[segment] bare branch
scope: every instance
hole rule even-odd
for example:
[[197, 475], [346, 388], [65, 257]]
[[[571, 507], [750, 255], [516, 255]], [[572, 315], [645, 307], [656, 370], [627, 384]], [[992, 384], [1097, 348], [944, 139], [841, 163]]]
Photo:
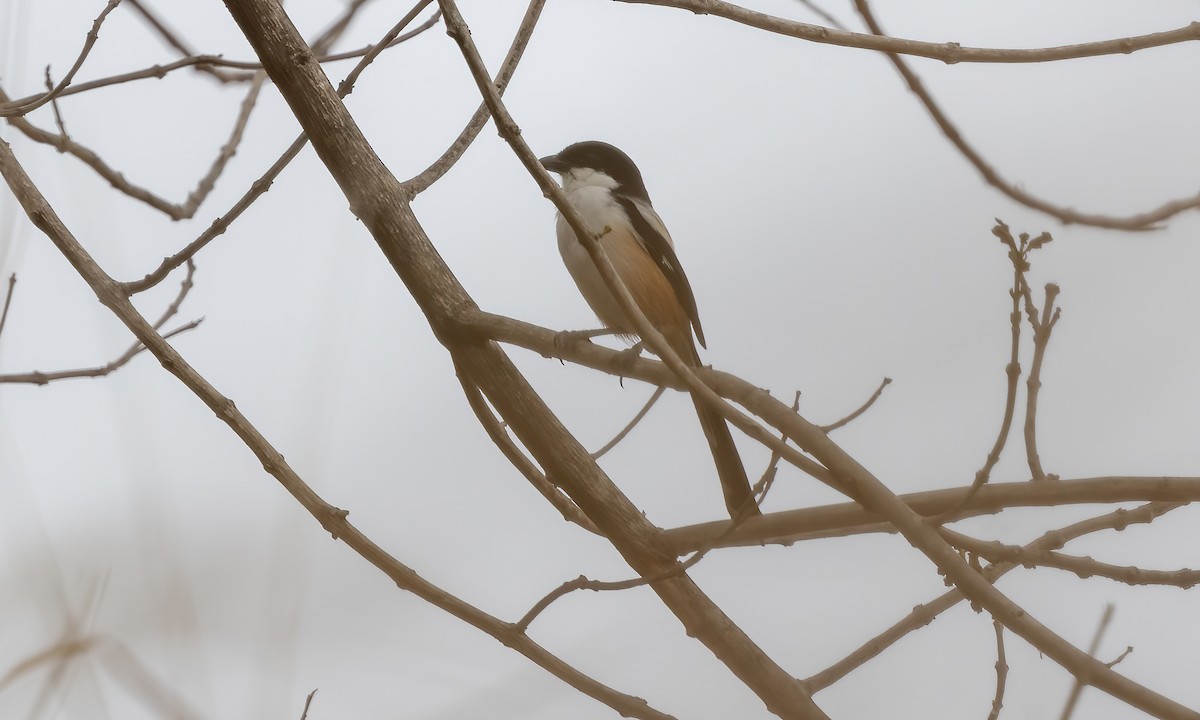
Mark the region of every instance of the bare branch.
[[12, 272], [8, 280], [3, 306], [0, 310], [0, 338], [2, 338], [3, 332], [6, 322], [16, 282], [17, 276], [15, 272]]
[[1060, 288], [1051, 282], [1045, 286], [1045, 299], [1040, 321], [1036, 316], [1036, 309], [1032, 304], [1030, 292], [1027, 285], [1024, 290], [1025, 303], [1033, 326], [1034, 353], [1029, 376], [1027, 380], [1027, 401], [1024, 433], [1027, 461], [1033, 480], [1057, 479], [1057, 476], [1047, 476], [1042, 467], [1037, 448], [1036, 426], [1037, 404], [1041, 383], [1040, 377], [1045, 355], [1053, 328], [1059, 320], [1061, 309], [1053, 307]]
[[[92, 378], [106, 376], [121, 368], [147, 348], [140, 342], [134, 342], [121, 356], [101, 366], [88, 368], [47, 372], [35, 371], [28, 373], [0, 374], [0, 384], [11, 383], [21, 383], [43, 385], [59, 380], [85, 377]], [[188, 271], [180, 286], [177, 296], [153, 325], [153, 330], [158, 330], [177, 313], [179, 308], [193, 286], [194, 264], [188, 259]], [[174, 329], [162, 336], [164, 340], [191, 330], [199, 326], [203, 319], [201, 318]]]
[[1130, 53], [1147, 49], [1200, 40], [1200, 21], [1179, 28], [1162, 32], [1072, 45], [1029, 49], [967, 48], [954, 41], [935, 43], [841, 31], [764, 14], [719, 0], [619, 0], [626, 3], [653, 5], [683, 9], [698, 15], [712, 15], [770, 32], [818, 43], [931, 58], [949, 64], [964, 63], [1036, 63]]
[[881, 395], [885, 388], [892, 382], [891, 378], [885, 377], [875, 391], [862, 406], [843, 418], [831, 424], [820, 426], [820, 428], [823, 432], [828, 433], [843, 427], [849, 423], [856, 419], [872, 406]]
[[1040, 567], [1056, 568], [1072, 572], [1081, 578], [1102, 577], [1131, 585], [1150, 585], [1171, 586], [1188, 589], [1200, 583], [1200, 571], [1186, 569], [1171, 571], [1150, 570], [1129, 566], [1118, 566], [1098, 561], [1091, 558], [1074, 556], [1048, 550], [1030, 552], [1021, 547], [993, 541], [985, 541], [943, 528], [941, 532], [955, 546], [973, 553], [994, 563], [1009, 562], [1029, 568]]
[[[175, 220], [187, 219], [193, 215], [211, 190], [228, 161], [236, 151], [262, 83], [261, 78], [252, 87], [242, 105], [229, 138], [222, 147], [209, 170], [182, 204], [171, 203], [145, 188], [128, 181], [121, 173], [110, 166], [96, 153], [63, 134], [51, 133], [34, 125], [22, 117], [9, 117], [8, 122], [35, 142], [51, 145], [61, 152], [72, 155], [86, 164], [119, 191], [156, 209]], [[0, 101], [7, 101], [7, 96], [0, 90]]]
[[997, 677], [995, 692], [988, 720], [998, 720], [1003, 704], [1003, 698], [1005, 691], [1007, 674], [1009, 668], [1006, 661], [1005, 650], [1003, 638], [1003, 624], [994, 620], [993, 622], [996, 639], [997, 653], [997, 659], [995, 667]]
[[[69, 138], [59, 105], [57, 99], [53, 98], [50, 102], [59, 135], [63, 138]], [[48, 91], [53, 91], [53, 86], [50, 71], [50, 66], [46, 66], [45, 73], [45, 83]]]
[[[139, 0], [128, 0], [128, 3], [159, 36], [182, 56], [193, 56], [197, 54], [173, 31], [153, 13], [148, 10]], [[206, 73], [223, 83], [248, 80], [252, 77], [252, 73], [226, 73], [210, 64], [197, 64], [193, 66], [199, 71]]]
[[[99, 29], [109, 14], [120, 4], [121, 0], [109, 0], [105, 7], [93, 22], [91, 29], [86, 35], [84, 45], [72, 66], [57, 86], [49, 89], [35, 100], [0, 103], [0, 117], [9, 117], [26, 114], [44, 105], [59, 96], [72, 81], [97, 41], [99, 36]], [[49, 68], [47, 68], [47, 78], [49, 75]]]
[[[1153, 210], [1124, 217], [1084, 213], [1045, 201], [1003, 178], [961, 134], [957, 128], [934, 100], [919, 78], [896, 52], [887, 52], [888, 57], [944, 135], [980, 174], [985, 182], [1016, 202], [1054, 217], [1064, 223], [1131, 231], [1155, 230], [1156, 224], [1185, 211], [1200, 207], [1200, 194], [1168, 202]], [[871, 31], [881, 38], [886, 36], [875, 19], [866, 0], [855, 0], [856, 8]], [[1194, 22], [1180, 30], [1190, 33], [1189, 40], [1200, 39], [1200, 22]], [[1136, 39], [1127, 38], [1089, 46], [1127, 47], [1123, 44]], [[1032, 52], [1028, 51], [1005, 51], [1010, 52]]]
[[635, 416], [606, 444], [592, 454], [593, 459], [599, 459], [623, 440], [632, 430], [648, 413], [653, 406], [661, 397], [665, 391], [665, 388], [660, 386], [655, 389], [651, 396]]

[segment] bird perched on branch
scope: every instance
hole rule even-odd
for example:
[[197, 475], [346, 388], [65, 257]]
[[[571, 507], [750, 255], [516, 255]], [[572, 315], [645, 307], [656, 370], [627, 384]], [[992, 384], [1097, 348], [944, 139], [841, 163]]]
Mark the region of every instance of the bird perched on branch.
[[[559, 153], [539, 159], [544, 168], [561, 176], [564, 193], [602, 249], [640, 310], [683, 362], [695, 367], [701, 366], [695, 340], [706, 347], [692, 289], [675, 252], [671, 237], [652, 204], [639, 169], [625, 153], [608, 143], [587, 141], [570, 145]], [[634, 337], [638, 334], [577, 235], [560, 213], [556, 225], [559, 249], [566, 266], [578, 289], [604, 326], [622, 336]], [[729, 512], [734, 519], [760, 514], [743, 465], [724, 417], [701, 398], [692, 396], [697, 413], [714, 459]]]

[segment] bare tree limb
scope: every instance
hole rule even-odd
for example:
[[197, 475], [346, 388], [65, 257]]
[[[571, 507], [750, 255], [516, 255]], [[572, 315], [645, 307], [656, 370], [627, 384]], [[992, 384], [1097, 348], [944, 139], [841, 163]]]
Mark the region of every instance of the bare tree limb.
[[1006, 661], [1003, 633], [1004, 625], [998, 621], [993, 621], [996, 639], [997, 653], [997, 659], [995, 665], [997, 680], [991, 710], [988, 716], [988, 720], [998, 720], [1003, 705], [1003, 701], [1006, 685], [1006, 680], [1009, 667]]
[[1041, 386], [1041, 373], [1045, 355], [1053, 328], [1058, 322], [1061, 311], [1053, 306], [1060, 289], [1056, 284], [1050, 283], [1045, 286], [1045, 297], [1041, 320], [1037, 318], [1036, 308], [1032, 303], [1031, 293], [1026, 285], [1024, 291], [1025, 303], [1033, 329], [1034, 352], [1029, 376], [1027, 380], [1027, 401], [1025, 417], [1024, 438], [1028, 465], [1034, 480], [1057, 479], [1057, 476], [1047, 476], [1042, 467], [1037, 448], [1036, 419], [1037, 413], [1037, 403]]
[[954, 546], [973, 553], [993, 563], [1007, 562], [1017, 564], [1027, 568], [1044, 567], [1066, 570], [1082, 578], [1101, 577], [1131, 585], [1152, 585], [1169, 586], [1188, 589], [1200, 583], [1200, 571], [1188, 569], [1170, 571], [1152, 570], [1129, 566], [1119, 566], [1097, 561], [1089, 557], [1079, 557], [1049, 550], [1029, 551], [1021, 547], [998, 542], [981, 540], [944, 528], [940, 530]]
[[[99, 29], [109, 14], [120, 4], [121, 0], [110, 0], [93, 22], [92, 26], [85, 38], [84, 45], [70, 69], [57, 86], [51, 88], [35, 100], [0, 103], [0, 117], [8, 117], [26, 114], [44, 105], [59, 96], [71, 83], [75, 75], [81, 67], [97, 41], [99, 36]], [[47, 78], [49, 75], [49, 68], [47, 68]]]
[[12, 272], [8, 280], [3, 305], [0, 309], [0, 338], [2, 338], [10, 307], [15, 287], [17, 276], [15, 272]]
[[[147, 348], [140, 342], [134, 342], [122, 355], [104, 365], [96, 367], [48, 372], [35, 371], [26, 373], [0, 374], [0, 384], [13, 383], [21, 383], [43, 385], [59, 380], [85, 377], [92, 378], [106, 376], [121, 368]], [[154, 330], [159, 330], [177, 313], [182, 303], [192, 288], [195, 265], [189, 260], [187, 273], [182, 281], [177, 296], [153, 325]], [[199, 327], [203, 317], [179, 327], [163, 335], [164, 340]]]
[[653, 406], [661, 397], [665, 391], [665, 388], [660, 386], [655, 389], [651, 396], [635, 416], [608, 442], [596, 451], [592, 453], [592, 457], [597, 460], [607, 453], [624, 439], [632, 430], [648, 413]]
[[841, 419], [833, 423], [821, 426], [819, 427], [823, 432], [828, 433], [843, 427], [859, 417], [873, 405], [878, 399], [886, 387], [892, 382], [891, 378], [885, 377], [875, 391], [862, 406]]
[[1130, 53], [1147, 49], [1200, 40], [1200, 21], [1168, 31], [1072, 45], [1029, 49], [1005, 49], [965, 47], [956, 42], [935, 43], [842, 31], [772, 16], [718, 0], [618, 0], [625, 3], [653, 5], [683, 9], [698, 15], [711, 15], [770, 32], [818, 43], [931, 58], [948, 64], [965, 63], [1037, 63]]
[[[233, 128], [227, 141], [221, 148], [209, 169], [183, 203], [177, 204], [166, 200], [145, 188], [129, 181], [119, 172], [106, 163], [97, 153], [62, 134], [52, 133], [37, 127], [22, 117], [10, 117], [7, 122], [35, 142], [47, 144], [82, 161], [119, 191], [156, 209], [175, 220], [180, 220], [192, 217], [212, 188], [231, 157], [235, 154], [261, 87], [261, 77], [253, 85], [243, 102]], [[0, 90], [0, 101], [7, 100], [7, 96]]]

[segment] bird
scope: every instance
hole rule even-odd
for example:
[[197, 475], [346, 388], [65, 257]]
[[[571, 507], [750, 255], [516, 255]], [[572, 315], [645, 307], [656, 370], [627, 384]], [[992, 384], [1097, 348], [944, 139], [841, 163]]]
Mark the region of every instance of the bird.
[[[538, 159], [545, 169], [560, 176], [564, 195], [600, 246], [642, 313], [684, 363], [694, 367], [702, 366], [696, 343], [707, 348], [693, 292], [665, 224], [654, 209], [639, 168], [627, 154], [611, 144], [594, 140], [574, 143], [557, 153]], [[562, 260], [581, 294], [605, 328], [632, 342], [638, 332], [606, 284], [584, 245], [560, 212], [556, 218], [556, 236]], [[726, 421], [720, 413], [699, 396], [692, 395], [697, 414], [714, 460], [729, 515], [735, 520], [761, 514], [743, 464]]]

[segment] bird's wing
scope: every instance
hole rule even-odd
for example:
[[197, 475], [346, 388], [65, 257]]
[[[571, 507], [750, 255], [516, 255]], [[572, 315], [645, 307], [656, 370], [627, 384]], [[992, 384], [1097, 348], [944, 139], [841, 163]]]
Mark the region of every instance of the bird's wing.
[[680, 304], [688, 315], [697, 339], [703, 348], [706, 344], [693, 291], [675, 252], [671, 239], [665, 225], [654, 209], [646, 202], [626, 197], [618, 197], [617, 201], [628, 216], [644, 248], [667, 279], [672, 287]]

